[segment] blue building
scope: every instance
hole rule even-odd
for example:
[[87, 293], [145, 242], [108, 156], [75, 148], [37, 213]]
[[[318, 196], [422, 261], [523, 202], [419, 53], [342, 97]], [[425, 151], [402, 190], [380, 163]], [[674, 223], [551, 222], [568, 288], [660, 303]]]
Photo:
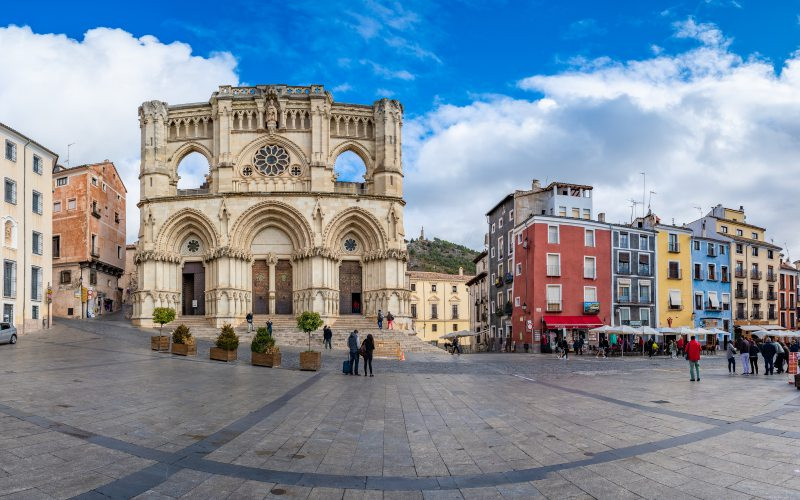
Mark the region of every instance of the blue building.
[[[718, 345], [724, 346], [728, 340], [732, 340], [733, 329], [731, 305], [731, 290], [730, 243], [724, 239], [711, 236], [693, 235], [691, 244], [693, 303], [693, 326], [708, 329], [716, 328], [729, 332], [727, 336], [720, 334], [716, 340]], [[705, 343], [711, 343], [713, 339], [707, 338]]]

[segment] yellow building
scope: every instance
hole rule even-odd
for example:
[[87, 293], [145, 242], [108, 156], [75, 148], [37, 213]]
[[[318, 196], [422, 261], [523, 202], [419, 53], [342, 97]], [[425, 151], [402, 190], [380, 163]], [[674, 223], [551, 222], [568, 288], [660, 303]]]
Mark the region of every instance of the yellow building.
[[656, 230], [656, 270], [657, 274], [656, 305], [656, 320], [658, 327], [693, 327], [693, 297], [691, 269], [691, 240], [692, 232], [691, 228], [661, 224], [658, 218], [651, 214], [641, 220], [643, 228]]
[[731, 242], [731, 251], [733, 310], [734, 326], [775, 324], [779, 323], [777, 279], [780, 273], [780, 254], [781, 248], [765, 240], [765, 228], [747, 223], [744, 208], [732, 209], [717, 205], [706, 216], [690, 224], [694, 227], [716, 231], [719, 235], [729, 238]]
[[[470, 329], [470, 317], [469, 290], [466, 284], [473, 276], [464, 275], [463, 270], [458, 274], [450, 274], [431, 272], [408, 271], [407, 275], [411, 291], [410, 302], [411, 314], [413, 327], [419, 338], [427, 342], [435, 341], [442, 344], [448, 341], [438, 338], [447, 333]], [[459, 339], [463, 346], [472, 345], [473, 339], [469, 337]]]

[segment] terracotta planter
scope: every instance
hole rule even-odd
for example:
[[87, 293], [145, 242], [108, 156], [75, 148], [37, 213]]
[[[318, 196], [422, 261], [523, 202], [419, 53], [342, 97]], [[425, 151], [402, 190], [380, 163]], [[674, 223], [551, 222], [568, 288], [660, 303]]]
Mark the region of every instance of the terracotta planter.
[[194, 342], [184, 344], [172, 343], [171, 353], [177, 355], [187, 356], [192, 355], [196, 355], [196, 343]]
[[251, 352], [251, 364], [256, 366], [275, 367], [279, 367], [281, 363], [281, 352], [271, 353], [259, 353]]
[[314, 351], [305, 351], [300, 353], [300, 370], [309, 371], [319, 371], [321, 364], [321, 353]]
[[151, 336], [151, 350], [158, 351], [169, 351], [170, 345], [170, 337], [163, 335], [156, 336]]
[[210, 347], [210, 360], [227, 361], [233, 361], [237, 359], [237, 350], [229, 351], [215, 347]]

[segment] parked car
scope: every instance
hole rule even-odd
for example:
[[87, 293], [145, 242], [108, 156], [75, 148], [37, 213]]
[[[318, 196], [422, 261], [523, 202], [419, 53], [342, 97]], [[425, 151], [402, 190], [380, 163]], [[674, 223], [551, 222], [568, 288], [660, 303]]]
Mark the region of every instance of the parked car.
[[0, 343], [16, 344], [17, 340], [17, 331], [15, 326], [9, 323], [4, 322], [0, 322]]

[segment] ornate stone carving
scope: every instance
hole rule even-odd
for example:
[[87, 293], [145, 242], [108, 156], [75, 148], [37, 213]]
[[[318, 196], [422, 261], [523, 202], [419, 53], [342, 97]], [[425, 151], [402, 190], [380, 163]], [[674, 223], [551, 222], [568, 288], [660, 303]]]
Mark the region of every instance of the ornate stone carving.
[[148, 261], [176, 263], [180, 263], [181, 259], [180, 255], [176, 253], [153, 250], [143, 250], [135, 253], [134, 258], [134, 262], [138, 265]]
[[253, 256], [252, 253], [246, 250], [229, 246], [221, 246], [206, 253], [203, 258], [206, 263], [221, 258], [232, 258], [249, 262], [253, 260]]

